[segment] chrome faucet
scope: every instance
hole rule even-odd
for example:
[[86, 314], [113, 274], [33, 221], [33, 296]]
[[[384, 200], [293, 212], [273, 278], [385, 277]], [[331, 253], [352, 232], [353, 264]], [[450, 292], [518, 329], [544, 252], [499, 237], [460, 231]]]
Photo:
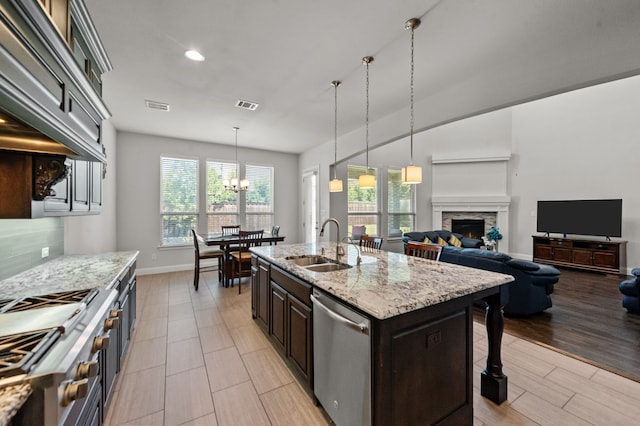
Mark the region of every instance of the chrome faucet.
[[325, 226], [328, 222], [332, 222], [336, 224], [337, 229], [336, 252], [336, 262], [339, 263], [339, 258], [345, 254], [343, 247], [340, 244], [340, 225], [338, 221], [334, 218], [327, 218], [322, 225], [319, 235], [323, 237], [324, 233]]

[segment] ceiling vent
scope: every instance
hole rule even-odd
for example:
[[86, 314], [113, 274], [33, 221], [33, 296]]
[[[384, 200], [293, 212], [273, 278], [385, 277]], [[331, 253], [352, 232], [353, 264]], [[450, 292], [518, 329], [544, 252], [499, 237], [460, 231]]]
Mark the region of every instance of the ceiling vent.
[[243, 100], [238, 100], [235, 105], [237, 107], [253, 111], [256, 110], [259, 105], [259, 104], [254, 102]]
[[165, 103], [154, 101], [149, 100], [145, 100], [145, 105], [146, 103], [147, 108], [160, 110], [163, 111], [167, 111], [167, 113], [170, 109], [170, 105]]

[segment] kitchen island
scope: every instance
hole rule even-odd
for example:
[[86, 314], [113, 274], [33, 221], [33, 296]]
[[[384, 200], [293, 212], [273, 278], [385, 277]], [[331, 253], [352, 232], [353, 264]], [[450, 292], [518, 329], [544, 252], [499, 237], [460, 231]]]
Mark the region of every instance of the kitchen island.
[[[373, 425], [412, 424], [473, 424], [472, 341], [473, 302], [483, 298], [487, 303], [487, 325], [489, 340], [487, 367], [481, 378], [482, 395], [500, 404], [506, 399], [507, 381], [502, 372], [500, 349], [502, 333], [502, 310], [505, 293], [503, 285], [514, 280], [511, 276], [382, 251], [360, 253], [356, 246], [345, 246], [347, 255], [336, 259], [335, 243], [283, 245], [253, 248], [252, 293], [252, 315], [297, 376], [312, 391], [314, 387], [314, 351], [325, 350], [325, 345], [314, 341], [316, 306], [311, 300], [311, 291], [318, 290], [367, 318], [370, 323], [370, 418]], [[295, 260], [312, 254], [351, 266], [328, 272], [315, 272], [320, 268], [302, 265]], [[331, 414], [333, 408], [325, 405], [325, 410]]]

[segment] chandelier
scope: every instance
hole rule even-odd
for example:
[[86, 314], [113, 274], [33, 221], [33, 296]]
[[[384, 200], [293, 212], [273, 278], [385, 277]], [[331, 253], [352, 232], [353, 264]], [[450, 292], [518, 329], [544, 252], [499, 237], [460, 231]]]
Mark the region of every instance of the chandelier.
[[[229, 190], [234, 192], [245, 191], [249, 188], [249, 179], [244, 179], [233, 178], [231, 179], [223, 179], [223, 185], [225, 190]], [[239, 176], [238, 150], [237, 135], [239, 128], [240, 127], [233, 127], [235, 134], [235, 160], [236, 168]]]

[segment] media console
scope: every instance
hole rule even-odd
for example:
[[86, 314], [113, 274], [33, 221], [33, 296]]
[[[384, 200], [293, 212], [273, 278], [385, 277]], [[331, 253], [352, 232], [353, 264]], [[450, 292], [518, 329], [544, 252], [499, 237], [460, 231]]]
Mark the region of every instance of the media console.
[[535, 262], [600, 272], [626, 275], [626, 241], [602, 241], [591, 239], [550, 237], [533, 235], [533, 261]]

